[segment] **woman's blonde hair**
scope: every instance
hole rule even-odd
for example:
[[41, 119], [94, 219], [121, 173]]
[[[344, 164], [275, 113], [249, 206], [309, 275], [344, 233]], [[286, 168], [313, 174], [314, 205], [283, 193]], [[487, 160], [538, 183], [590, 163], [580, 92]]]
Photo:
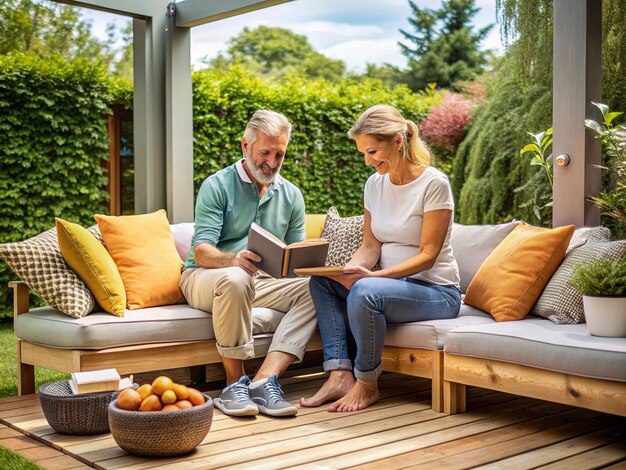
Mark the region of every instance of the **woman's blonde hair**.
[[417, 165], [426, 166], [430, 166], [433, 160], [433, 156], [428, 147], [419, 136], [417, 125], [413, 121], [405, 119], [397, 109], [388, 105], [377, 105], [367, 109], [356, 121], [352, 128], [348, 132], [348, 136], [352, 139], [359, 135], [365, 134], [372, 135], [380, 141], [392, 141], [399, 133], [403, 138], [403, 143], [400, 153], [403, 158]]

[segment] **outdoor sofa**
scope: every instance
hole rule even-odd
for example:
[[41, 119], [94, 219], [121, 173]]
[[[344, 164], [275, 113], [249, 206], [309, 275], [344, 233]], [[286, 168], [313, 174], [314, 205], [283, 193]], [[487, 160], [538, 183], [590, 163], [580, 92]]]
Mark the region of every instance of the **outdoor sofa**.
[[[465, 411], [465, 385], [477, 386], [626, 416], [626, 338], [605, 338], [589, 336], [585, 324], [559, 324], [531, 314], [518, 321], [497, 322], [492, 315], [464, 303], [457, 318], [388, 326], [383, 357], [383, 370], [432, 379], [432, 410], [453, 413]], [[15, 316], [14, 327], [18, 342], [18, 394], [34, 393], [34, 365], [67, 373], [114, 367], [123, 374], [220, 363], [215, 345], [210, 314], [182, 304], [125, 311], [124, 318], [96, 312], [80, 319], [71, 318], [50, 307], [29, 308], [27, 284], [14, 281]], [[517, 227], [517, 221], [504, 224], [466, 226], [455, 223], [450, 240], [460, 268], [463, 293], [487, 257]], [[193, 224], [177, 224], [171, 226], [178, 253], [185, 259], [193, 231]], [[254, 339], [257, 356], [265, 355], [271, 339], [272, 332], [255, 331]], [[319, 236], [326, 216], [307, 215], [307, 236]], [[317, 334], [310, 342], [308, 350], [322, 349]], [[575, 234], [578, 243], [585, 242], [585, 232]], [[344, 245], [346, 240], [335, 240]]]

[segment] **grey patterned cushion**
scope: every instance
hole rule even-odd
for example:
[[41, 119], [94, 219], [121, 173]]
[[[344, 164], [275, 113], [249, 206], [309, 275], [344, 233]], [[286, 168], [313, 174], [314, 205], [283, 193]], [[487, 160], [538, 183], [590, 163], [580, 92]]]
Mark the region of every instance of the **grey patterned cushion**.
[[[91, 312], [96, 304], [92, 295], [80, 278], [74, 273], [66, 263], [60, 251], [55, 227], [34, 237], [20, 242], [0, 244], [0, 256], [32, 290], [51, 306], [72, 317], [77, 318], [83, 317]], [[102, 238], [96, 225], [88, 229], [96, 238], [102, 242]]]
[[587, 241], [596, 242], [605, 242], [610, 241], [611, 233], [609, 228], [598, 226], [596, 227], [581, 227], [576, 229], [569, 244], [567, 252], [569, 253], [572, 250], [582, 245]]
[[363, 238], [363, 229], [364, 215], [341, 218], [335, 207], [331, 207], [328, 211], [324, 226], [322, 230], [321, 237], [329, 241], [329, 248], [326, 262], [326, 266], [341, 266], [345, 265], [360, 246]]
[[590, 240], [585, 240], [583, 244], [570, 250], [564, 260], [547, 285], [531, 313], [548, 319], [557, 324], [570, 324], [581, 323], [585, 321], [583, 308], [582, 295], [573, 287], [569, 285], [568, 281], [572, 274], [574, 266], [581, 261], [592, 261], [600, 259], [617, 259], [626, 256], [626, 240], [611, 242], [597, 242]]

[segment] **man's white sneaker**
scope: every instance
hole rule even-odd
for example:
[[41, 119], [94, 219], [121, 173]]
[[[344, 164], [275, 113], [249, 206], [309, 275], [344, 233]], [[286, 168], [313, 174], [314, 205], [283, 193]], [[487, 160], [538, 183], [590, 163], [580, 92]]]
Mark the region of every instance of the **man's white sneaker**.
[[219, 397], [214, 400], [214, 405], [224, 413], [231, 416], [252, 416], [256, 415], [260, 412], [257, 407], [250, 397], [248, 387], [250, 383], [250, 379], [246, 376], [242, 376], [238, 381], [226, 387], [221, 393]]

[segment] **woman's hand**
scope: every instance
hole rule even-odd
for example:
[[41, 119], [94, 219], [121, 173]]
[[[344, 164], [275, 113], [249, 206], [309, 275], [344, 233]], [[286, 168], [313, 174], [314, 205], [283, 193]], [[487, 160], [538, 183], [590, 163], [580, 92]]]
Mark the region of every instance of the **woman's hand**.
[[344, 268], [344, 275], [338, 276], [329, 276], [329, 278], [339, 283], [349, 290], [355, 282], [363, 278], [368, 277], [376, 277], [376, 274], [368, 269], [362, 266], [352, 266], [346, 265]]

